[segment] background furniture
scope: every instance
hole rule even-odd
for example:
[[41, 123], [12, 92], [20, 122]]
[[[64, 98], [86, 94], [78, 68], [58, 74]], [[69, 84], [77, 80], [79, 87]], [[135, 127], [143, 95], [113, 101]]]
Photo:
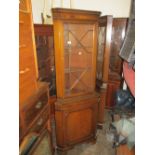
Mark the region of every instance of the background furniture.
[[54, 51], [54, 38], [53, 29], [53, 25], [38, 24], [34, 24], [35, 40], [36, 44], [37, 58], [38, 63], [39, 79], [40, 81], [44, 81], [49, 83], [49, 92], [50, 96], [49, 98], [49, 102], [51, 109], [51, 116], [54, 117], [54, 103], [56, 100], [56, 85], [55, 68]]
[[[48, 136], [48, 137], [51, 143], [51, 130], [49, 118], [50, 114], [49, 101], [49, 93], [48, 84], [44, 82], [39, 82], [38, 79], [38, 70], [36, 54], [35, 40], [34, 35], [34, 31], [32, 19], [32, 14], [31, 1], [29, 0], [20, 0], [19, 7], [19, 119], [20, 123], [19, 125], [20, 153], [24, 155], [23, 151], [30, 151], [28, 146], [34, 144], [35, 146], [40, 148], [40, 144], [43, 142], [44, 138]], [[28, 153], [31, 154], [36, 154], [34, 153]], [[46, 132], [46, 136], [45, 134], [44, 132]], [[50, 147], [52, 146], [50, 143]], [[52, 148], [51, 151], [52, 153]]]
[[104, 109], [106, 100], [107, 90], [108, 80], [109, 72], [109, 68], [110, 58], [109, 60], [110, 55], [111, 37], [112, 31], [112, 27], [113, 17], [110, 15], [106, 16], [101, 16], [99, 20], [99, 24], [98, 41], [98, 47], [97, 64], [97, 69], [96, 78], [97, 90], [100, 94], [100, 99], [98, 111], [98, 127], [101, 129], [104, 121]]
[[96, 80], [97, 78], [97, 90], [100, 94], [99, 110], [98, 119], [98, 127], [101, 129], [104, 121], [104, 108], [110, 108], [114, 106], [115, 104], [114, 96], [116, 91], [120, 88], [122, 80], [122, 61], [120, 57], [119, 56], [120, 49], [124, 39], [127, 21], [127, 18], [114, 18], [110, 15], [106, 15], [108, 16], [104, 16], [100, 17], [99, 24], [98, 46], [97, 67]]
[[74, 145], [81, 142], [95, 139], [97, 118], [98, 98], [99, 96], [95, 92], [96, 61], [97, 42], [98, 20], [100, 13], [95, 11], [78, 10], [70, 9], [54, 8], [52, 10], [54, 26], [54, 38], [55, 56], [56, 76], [57, 96], [57, 100], [55, 104], [56, 134], [57, 141], [57, 145], [59, 150], [64, 151], [68, 149]]
[[[52, 139], [51, 120], [49, 119], [50, 117], [50, 110], [48, 101], [49, 95], [49, 91], [47, 83], [40, 83], [40, 85], [37, 91], [22, 104], [25, 106], [20, 107], [20, 124], [22, 124], [20, 130], [20, 149], [21, 155], [28, 154], [33, 154], [41, 155], [47, 153], [47, 155], [52, 155], [54, 151], [54, 149], [52, 143]], [[34, 142], [34, 136], [37, 135], [35, 138], [36, 138]], [[28, 137], [31, 135], [33, 135], [33, 137]], [[48, 153], [46, 149], [48, 146]], [[39, 153], [37, 150], [41, 150]], [[36, 153], [35, 153], [36, 151], [38, 152]], [[26, 154], [25, 152], [26, 150]]]
[[122, 60], [119, 56], [119, 53], [125, 37], [127, 24], [128, 20], [128, 18], [113, 18], [111, 42], [111, 47], [110, 51], [109, 64], [108, 83], [107, 94], [106, 104], [104, 105], [108, 108], [110, 108], [114, 106], [115, 104], [114, 100], [116, 90], [117, 90], [121, 87], [122, 83], [122, 69], [123, 63], [122, 65]]
[[19, 9], [19, 88], [20, 94], [19, 99], [20, 103], [21, 103], [32, 94], [32, 92], [36, 91], [38, 87], [37, 84], [38, 73], [37, 66], [35, 46], [34, 33], [34, 31], [32, 21], [32, 14], [31, 9], [30, 0], [20, 0]]

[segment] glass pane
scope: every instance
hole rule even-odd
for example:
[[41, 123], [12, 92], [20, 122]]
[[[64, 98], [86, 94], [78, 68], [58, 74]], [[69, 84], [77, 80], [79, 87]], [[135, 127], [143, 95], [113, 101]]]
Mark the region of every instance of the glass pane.
[[97, 74], [96, 75], [98, 80], [102, 80], [103, 74], [103, 60], [105, 47], [106, 37], [106, 28], [104, 27], [99, 27], [98, 42], [98, 48], [97, 63]]
[[93, 91], [92, 84], [93, 77], [92, 74], [92, 63], [93, 57], [92, 59], [93, 45], [93, 33], [94, 33], [93, 29], [93, 25], [85, 24], [65, 24], [64, 27], [64, 47], [65, 49], [64, 54], [65, 62], [64, 66], [65, 74], [65, 95], [70, 96], [68, 95], [73, 95], [79, 93], [89, 92]]
[[119, 24], [115, 26], [113, 26], [112, 31], [111, 49], [110, 52], [110, 70], [119, 74], [121, 74], [122, 62], [122, 61], [119, 55], [120, 49], [122, 45], [124, 39], [125, 33], [125, 29], [126, 23], [124, 23], [124, 25]]
[[38, 66], [39, 76], [39, 80], [41, 81], [45, 81], [50, 83], [49, 87], [50, 91], [50, 95], [52, 95], [56, 94], [56, 89], [55, 70], [54, 53], [53, 40], [53, 36], [43, 35], [36, 35], [35, 37], [37, 53]]

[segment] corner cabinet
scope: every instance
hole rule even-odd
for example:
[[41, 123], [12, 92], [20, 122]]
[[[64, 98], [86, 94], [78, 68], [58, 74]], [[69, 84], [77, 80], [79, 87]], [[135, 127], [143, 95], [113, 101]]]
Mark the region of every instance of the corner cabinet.
[[98, 94], [95, 93], [96, 77], [96, 65], [97, 43], [98, 21], [99, 16], [101, 12], [83, 10], [69, 9], [56, 8], [52, 9], [54, 28], [54, 37], [55, 57], [56, 77], [57, 97], [58, 99], [55, 104], [56, 129], [57, 141], [58, 149], [65, 150], [74, 145], [80, 142], [95, 138], [96, 126], [96, 120], [98, 101]]

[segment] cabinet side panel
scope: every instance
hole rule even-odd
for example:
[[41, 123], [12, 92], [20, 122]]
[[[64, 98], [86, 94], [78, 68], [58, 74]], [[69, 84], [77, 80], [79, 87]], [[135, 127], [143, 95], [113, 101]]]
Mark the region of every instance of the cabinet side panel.
[[64, 129], [63, 118], [63, 113], [60, 111], [56, 111], [55, 113], [56, 127], [56, 133], [57, 143], [59, 146], [63, 146], [64, 142], [64, 131], [63, 127]]

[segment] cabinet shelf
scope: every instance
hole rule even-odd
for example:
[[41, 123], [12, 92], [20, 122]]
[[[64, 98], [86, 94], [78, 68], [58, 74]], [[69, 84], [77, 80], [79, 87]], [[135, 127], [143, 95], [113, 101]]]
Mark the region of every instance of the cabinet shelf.
[[[66, 46], [63, 48], [68, 49], [77, 49], [75, 50], [79, 49], [83, 49], [83, 47], [75, 46]], [[94, 48], [91, 46], [85, 46], [85, 48]]]
[[92, 51], [92, 47], [89, 51], [88, 49], [87, 52], [81, 48], [71, 48], [69, 49], [65, 49], [64, 55], [65, 53], [66, 57], [67, 55], [70, 56], [68, 55], [72, 56], [73, 55], [82, 56], [85, 55], [83, 56], [90, 55], [92, 54], [91, 49]]
[[92, 69], [90, 68], [66, 68], [65, 70], [65, 74], [66, 73], [78, 72], [89, 71]]

